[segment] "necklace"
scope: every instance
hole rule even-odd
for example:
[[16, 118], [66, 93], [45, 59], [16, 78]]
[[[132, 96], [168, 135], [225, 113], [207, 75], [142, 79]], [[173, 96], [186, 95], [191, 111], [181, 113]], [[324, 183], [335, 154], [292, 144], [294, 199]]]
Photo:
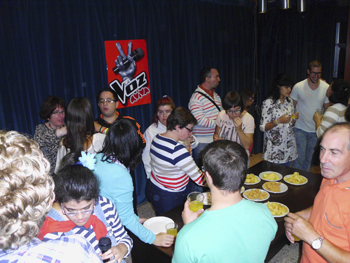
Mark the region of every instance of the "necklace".
[[[54, 129], [51, 125], [49, 121], [48, 124], [49, 126], [53, 131]], [[57, 127], [56, 125], [56, 130], [61, 128], [63, 126]]]

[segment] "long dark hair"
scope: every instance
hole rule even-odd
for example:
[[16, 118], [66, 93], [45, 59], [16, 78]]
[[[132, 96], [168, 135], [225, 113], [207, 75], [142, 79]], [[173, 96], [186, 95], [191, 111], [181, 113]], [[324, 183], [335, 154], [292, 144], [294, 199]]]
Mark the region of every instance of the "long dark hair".
[[[293, 87], [294, 85], [294, 80], [286, 74], [282, 73], [282, 74], [277, 75], [271, 87], [269, 97], [272, 98], [274, 104], [279, 98], [280, 100], [280, 86], [285, 86], [289, 87], [289, 86]], [[291, 100], [291, 99], [287, 97], [286, 99], [289, 103]]]
[[94, 135], [94, 121], [92, 107], [91, 103], [89, 99], [85, 97], [78, 97], [71, 100], [68, 105], [67, 110], [67, 117], [66, 115], [67, 123], [67, 135], [63, 144], [73, 152], [79, 152], [84, 150], [84, 144], [86, 140], [86, 135]]
[[103, 153], [102, 161], [113, 162], [119, 161], [126, 167], [130, 169], [130, 170], [134, 170], [142, 160], [142, 153], [145, 146], [132, 120], [126, 119], [122, 119], [113, 123], [109, 129], [108, 133], [107, 133], [101, 153]]

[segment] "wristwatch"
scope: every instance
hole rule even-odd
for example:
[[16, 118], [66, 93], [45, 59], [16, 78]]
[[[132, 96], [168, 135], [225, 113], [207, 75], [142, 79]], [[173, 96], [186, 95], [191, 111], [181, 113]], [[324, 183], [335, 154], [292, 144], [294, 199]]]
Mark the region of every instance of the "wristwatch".
[[317, 250], [321, 248], [323, 240], [325, 239], [323, 238], [325, 237], [321, 236], [320, 237], [314, 240], [313, 240], [311, 245], [314, 250]]

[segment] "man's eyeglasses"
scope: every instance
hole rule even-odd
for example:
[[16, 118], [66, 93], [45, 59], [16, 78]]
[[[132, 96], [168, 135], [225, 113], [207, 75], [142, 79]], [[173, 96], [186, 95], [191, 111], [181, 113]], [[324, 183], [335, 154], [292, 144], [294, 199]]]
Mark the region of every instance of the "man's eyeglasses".
[[310, 74], [311, 75], [316, 75], [321, 76], [322, 72], [315, 72], [311, 71]]
[[190, 133], [194, 130], [192, 129], [190, 129], [185, 126], [184, 128], [187, 129]]
[[92, 209], [87, 209], [79, 210], [72, 212], [65, 212], [63, 208], [65, 208], [61, 202], [62, 212], [62, 213], [68, 216], [75, 216], [79, 213], [81, 213], [85, 215], [90, 214], [94, 211], [94, 205]]
[[100, 104], [104, 104], [105, 102], [110, 103], [112, 103], [116, 101], [114, 100], [109, 98], [107, 99], [99, 99], [98, 103]]
[[52, 114], [56, 116], [59, 116], [60, 114], [64, 115], [65, 113], [65, 111], [63, 110], [61, 111], [54, 111]]
[[236, 113], [240, 113], [241, 111], [241, 109], [238, 109], [234, 110], [227, 110], [226, 112], [229, 114]]

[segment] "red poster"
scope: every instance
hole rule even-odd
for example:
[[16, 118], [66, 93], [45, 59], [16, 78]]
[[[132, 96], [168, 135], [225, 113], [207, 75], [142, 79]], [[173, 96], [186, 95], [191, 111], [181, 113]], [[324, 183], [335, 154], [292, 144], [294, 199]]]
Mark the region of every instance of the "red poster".
[[150, 85], [149, 80], [148, 59], [147, 54], [146, 41], [142, 39], [137, 40], [127, 40], [105, 41], [105, 47], [107, 66], [108, 79], [109, 87], [113, 89], [117, 94], [120, 102], [118, 108], [122, 108], [152, 103], [151, 102]]

